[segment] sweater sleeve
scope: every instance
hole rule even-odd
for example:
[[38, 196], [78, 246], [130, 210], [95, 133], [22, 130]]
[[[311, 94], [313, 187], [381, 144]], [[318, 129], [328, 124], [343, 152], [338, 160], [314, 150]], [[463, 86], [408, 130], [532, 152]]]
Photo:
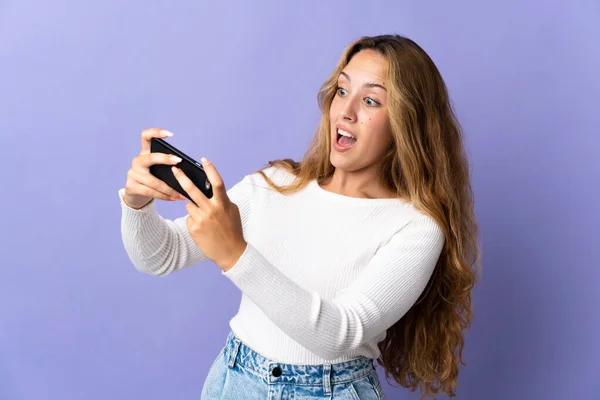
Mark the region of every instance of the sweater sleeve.
[[435, 221], [426, 215], [410, 222], [395, 234], [386, 245], [381, 247], [361, 274], [346, 288], [340, 291], [334, 299], [323, 299], [318, 293], [305, 290], [290, 279], [274, 266], [255, 248], [250, 243], [235, 266], [223, 273], [277, 325], [292, 338], [309, 350], [325, 359], [332, 360], [354, 350], [363, 343], [381, 334], [402, 317], [414, 304], [426, 286], [438, 261], [445, 239], [442, 231]]
[[[206, 256], [202, 253], [191, 237], [186, 226], [187, 214], [174, 220], [165, 219], [157, 212], [155, 199], [141, 209], [134, 209], [128, 206], [123, 200], [124, 188], [120, 188], [119, 193], [122, 213], [121, 222], [121, 235], [125, 250], [134, 267], [141, 272], [158, 276], [164, 276], [181, 269], [207, 260]], [[236, 203], [239, 208], [244, 230], [250, 216], [250, 206], [248, 186], [248, 175], [242, 180], [232, 187], [227, 192], [232, 202]]]

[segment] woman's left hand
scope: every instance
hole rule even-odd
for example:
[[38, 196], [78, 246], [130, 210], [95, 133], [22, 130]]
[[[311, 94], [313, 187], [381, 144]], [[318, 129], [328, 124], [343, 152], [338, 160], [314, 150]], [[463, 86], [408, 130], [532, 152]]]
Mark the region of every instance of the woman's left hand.
[[193, 201], [185, 204], [189, 215], [186, 221], [187, 228], [192, 238], [204, 255], [216, 264], [221, 270], [226, 271], [235, 265], [245, 250], [247, 245], [243, 235], [242, 224], [238, 206], [229, 199], [223, 180], [212, 163], [203, 158], [202, 164], [213, 189], [213, 196], [209, 199], [202, 192], [180, 169], [173, 167], [175, 177], [181, 186], [189, 195]]

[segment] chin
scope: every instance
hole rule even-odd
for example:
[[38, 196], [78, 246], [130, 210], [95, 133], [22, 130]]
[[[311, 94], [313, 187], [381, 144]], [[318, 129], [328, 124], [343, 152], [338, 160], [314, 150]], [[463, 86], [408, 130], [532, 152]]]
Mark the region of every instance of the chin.
[[330, 157], [330, 161], [334, 168], [349, 172], [353, 171], [353, 170], [357, 169], [356, 166], [353, 166], [354, 163], [346, 157], [337, 153], [333, 148]]

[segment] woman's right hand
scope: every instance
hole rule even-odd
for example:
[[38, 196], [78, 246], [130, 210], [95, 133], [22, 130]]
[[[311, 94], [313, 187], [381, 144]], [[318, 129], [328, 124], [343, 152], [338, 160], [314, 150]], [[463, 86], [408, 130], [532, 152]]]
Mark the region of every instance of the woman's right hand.
[[173, 136], [171, 132], [158, 128], [150, 128], [141, 132], [141, 153], [133, 159], [131, 166], [128, 172], [123, 199], [128, 206], [135, 209], [139, 209], [143, 207], [153, 199], [160, 199], [170, 201], [183, 200], [187, 199], [162, 181], [155, 177], [150, 173], [149, 166], [156, 164], [161, 164], [174, 165], [178, 164], [181, 160], [175, 156], [161, 153], [151, 153], [150, 148], [152, 138], [163, 138]]

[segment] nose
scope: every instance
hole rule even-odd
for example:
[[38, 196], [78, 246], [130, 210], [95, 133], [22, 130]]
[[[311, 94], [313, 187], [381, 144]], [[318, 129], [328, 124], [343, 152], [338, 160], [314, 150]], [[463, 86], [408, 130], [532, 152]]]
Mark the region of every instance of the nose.
[[346, 121], [355, 122], [356, 120], [356, 111], [355, 107], [356, 107], [355, 103], [356, 103], [355, 99], [351, 98], [346, 98], [340, 110], [340, 116]]

